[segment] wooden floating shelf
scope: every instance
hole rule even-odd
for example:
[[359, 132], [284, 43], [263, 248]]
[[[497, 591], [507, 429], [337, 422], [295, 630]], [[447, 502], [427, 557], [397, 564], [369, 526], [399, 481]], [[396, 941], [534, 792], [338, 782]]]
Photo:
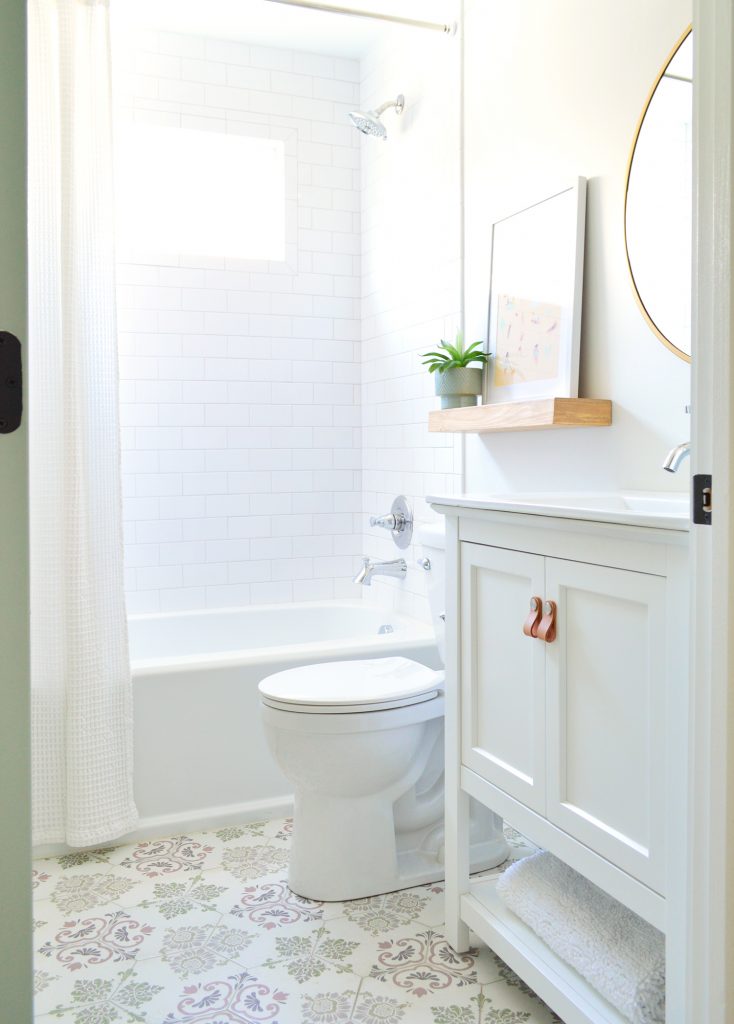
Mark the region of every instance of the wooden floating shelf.
[[429, 432], [483, 433], [562, 428], [569, 427], [592, 427], [609, 426], [612, 421], [612, 401], [604, 399], [564, 398], [552, 398], [499, 404], [488, 404], [462, 408], [430, 411], [429, 416]]

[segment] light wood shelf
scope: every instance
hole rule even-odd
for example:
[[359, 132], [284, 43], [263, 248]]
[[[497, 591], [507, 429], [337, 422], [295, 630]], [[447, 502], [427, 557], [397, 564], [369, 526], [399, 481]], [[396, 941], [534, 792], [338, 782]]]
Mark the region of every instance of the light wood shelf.
[[567, 427], [588, 427], [609, 426], [612, 421], [612, 402], [606, 399], [564, 398], [552, 398], [508, 403], [483, 405], [454, 409], [436, 410], [429, 413], [429, 432], [482, 433], [562, 428]]

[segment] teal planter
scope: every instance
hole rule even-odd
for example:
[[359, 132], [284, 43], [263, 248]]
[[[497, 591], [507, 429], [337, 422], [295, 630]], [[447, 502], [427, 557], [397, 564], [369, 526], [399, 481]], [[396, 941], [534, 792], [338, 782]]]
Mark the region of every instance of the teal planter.
[[450, 369], [442, 373], [438, 371], [434, 372], [435, 384], [435, 392], [441, 399], [441, 409], [449, 409], [473, 406], [477, 404], [478, 396], [482, 393], [483, 377], [483, 367], [459, 367]]

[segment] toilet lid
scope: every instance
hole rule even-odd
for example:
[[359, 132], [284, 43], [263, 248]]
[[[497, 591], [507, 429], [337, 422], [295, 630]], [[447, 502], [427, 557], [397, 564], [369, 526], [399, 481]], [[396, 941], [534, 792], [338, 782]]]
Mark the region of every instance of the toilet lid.
[[410, 702], [435, 696], [443, 682], [444, 675], [412, 660], [400, 657], [344, 661], [302, 666], [268, 676], [259, 685], [259, 691], [265, 700], [277, 701], [279, 705], [297, 705], [315, 708], [339, 707], [357, 709], [368, 707], [382, 708], [395, 702]]

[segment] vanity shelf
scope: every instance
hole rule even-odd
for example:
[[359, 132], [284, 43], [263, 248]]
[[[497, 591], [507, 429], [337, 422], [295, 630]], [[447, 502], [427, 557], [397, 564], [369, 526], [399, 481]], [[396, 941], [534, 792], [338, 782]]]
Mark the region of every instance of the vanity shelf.
[[627, 1024], [626, 1018], [616, 1010], [576, 972], [553, 952], [545, 943], [506, 906], [496, 892], [496, 877], [489, 876], [472, 882], [469, 893], [461, 897], [462, 918], [484, 942], [530, 985], [539, 997], [552, 1005], [568, 1024]]
[[605, 399], [571, 398], [551, 398], [518, 402], [482, 405], [456, 409], [436, 410], [429, 413], [429, 432], [483, 433], [546, 429], [568, 427], [586, 427], [609, 426], [612, 421], [612, 401]]

